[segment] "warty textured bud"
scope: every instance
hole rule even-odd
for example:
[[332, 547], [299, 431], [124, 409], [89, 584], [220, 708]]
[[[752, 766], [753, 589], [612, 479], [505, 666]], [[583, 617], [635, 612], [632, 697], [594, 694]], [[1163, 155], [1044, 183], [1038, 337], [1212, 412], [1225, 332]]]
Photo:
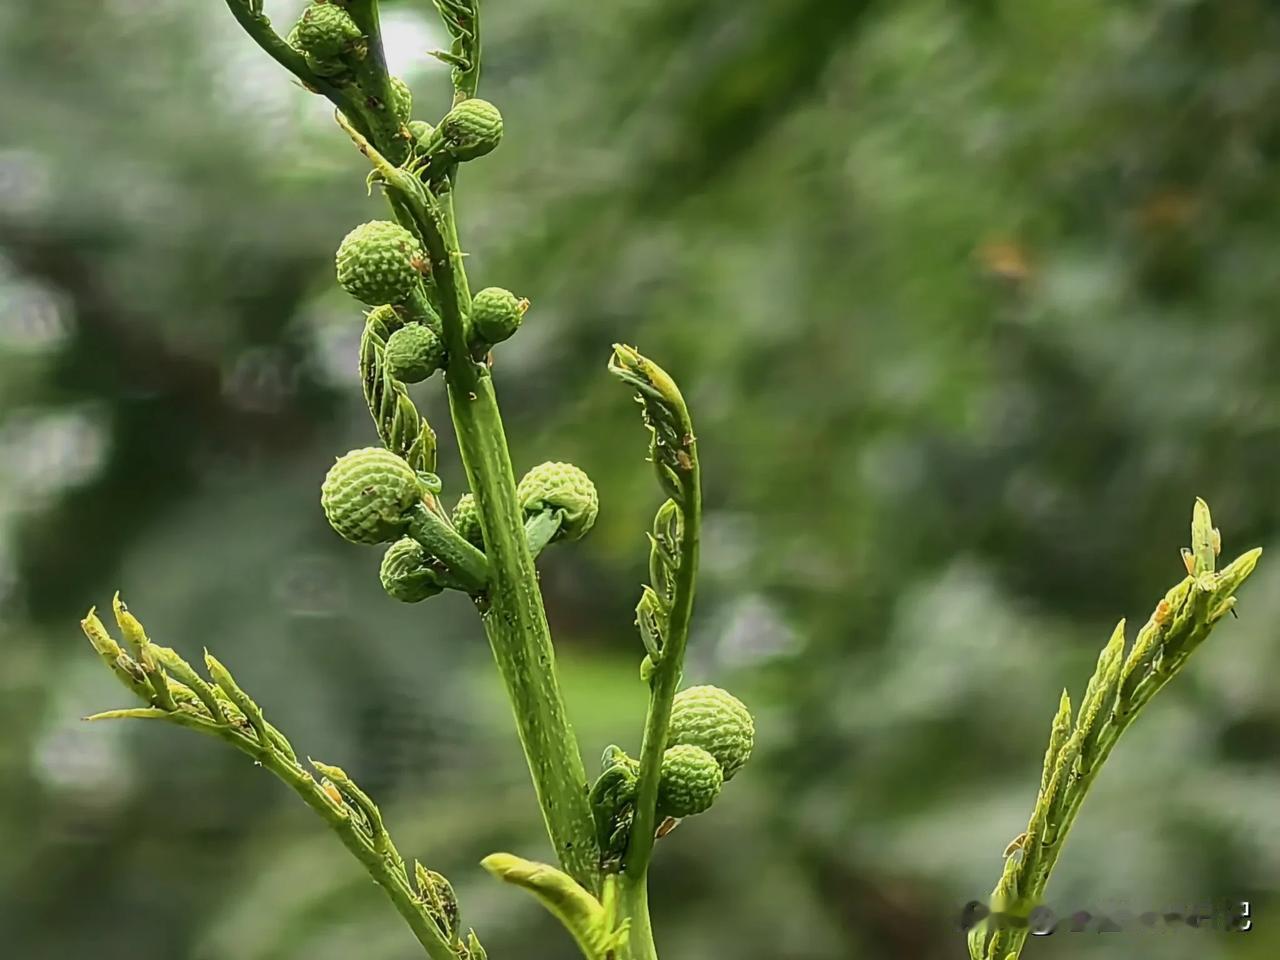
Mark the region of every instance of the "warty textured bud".
[[489, 344], [501, 343], [510, 338], [520, 326], [528, 306], [528, 301], [519, 298], [508, 290], [497, 287], [488, 287], [479, 291], [473, 298], [471, 316], [472, 328], [481, 340]]
[[688, 688], [675, 695], [668, 731], [668, 746], [684, 744], [700, 747], [710, 753], [722, 767], [725, 781], [730, 780], [746, 762], [753, 750], [755, 729], [753, 718], [743, 703], [723, 689], [708, 684]]
[[364, 36], [350, 15], [339, 4], [317, 1], [305, 9], [287, 38], [288, 43], [303, 54], [312, 68], [323, 75], [331, 75], [347, 69], [340, 58], [348, 54], [362, 52]]
[[412, 91], [404, 80], [395, 76], [389, 76], [389, 83], [391, 94], [391, 114], [398, 125], [409, 125], [412, 110], [413, 100]]
[[328, 472], [322, 484], [321, 501], [324, 512], [332, 528], [345, 539], [353, 543], [374, 544], [396, 540], [405, 529], [407, 512], [421, 497], [420, 480], [406, 461], [385, 449], [369, 447], [351, 451], [338, 459]]
[[353, 296], [371, 306], [400, 303], [407, 299], [421, 279], [419, 267], [426, 259], [417, 237], [393, 221], [376, 220], [357, 226], [343, 238], [336, 255], [337, 278], [342, 287]]
[[458, 533], [466, 540], [479, 548], [483, 548], [483, 538], [481, 529], [478, 505], [472, 493], [466, 493], [460, 497], [452, 512], [452, 523]]
[[598, 511], [598, 496], [595, 486], [585, 472], [573, 464], [561, 462], [547, 462], [531, 468], [520, 481], [517, 488], [517, 498], [522, 509], [527, 515], [555, 509], [561, 513], [561, 526], [557, 539], [576, 540], [585, 535], [594, 524]]
[[456, 105], [441, 121], [439, 132], [448, 153], [457, 160], [466, 161], [484, 156], [497, 147], [502, 138], [503, 124], [501, 114], [491, 102], [472, 97]]
[[680, 744], [667, 749], [663, 755], [658, 789], [657, 812], [659, 816], [681, 818], [695, 815], [708, 809], [720, 793], [724, 779], [721, 766], [709, 752], [699, 747], [687, 744]]
[[394, 599], [408, 603], [416, 603], [441, 593], [443, 588], [433, 570], [426, 566], [427, 554], [419, 543], [409, 538], [402, 538], [391, 544], [384, 555], [379, 572], [380, 581], [385, 592]]
[[393, 378], [406, 383], [417, 383], [427, 379], [437, 370], [444, 366], [446, 353], [444, 345], [432, 330], [420, 323], [410, 323], [393, 332], [385, 344], [384, 359], [387, 370]]

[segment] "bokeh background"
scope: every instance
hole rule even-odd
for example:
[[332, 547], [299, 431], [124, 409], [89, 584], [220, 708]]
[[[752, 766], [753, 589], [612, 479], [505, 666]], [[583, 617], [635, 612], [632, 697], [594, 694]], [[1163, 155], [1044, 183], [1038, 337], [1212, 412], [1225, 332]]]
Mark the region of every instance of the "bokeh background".
[[[569, 699], [589, 765], [608, 742], [637, 746], [643, 698], [632, 618], [656, 495], [633, 402], [603, 371], [611, 341], [636, 342], [682, 382], [699, 428], [708, 499], [706, 555], [687, 679], [728, 685], [756, 709], [759, 756], [715, 807], [660, 844], [653, 901], [664, 958], [963, 958], [958, 909], [988, 893], [1033, 801], [1047, 726], [1064, 683], [1077, 696], [1116, 618], [1140, 622], [1175, 580], [1194, 495], [1210, 501], [1229, 552], [1280, 545], [1280, 255], [1280, 8], [1263, 0], [969, 0], [613, 0], [488, 0], [485, 91], [506, 113], [507, 141], [465, 174], [460, 208], [473, 281], [510, 287], [534, 301], [524, 331], [498, 353], [496, 375], [517, 465], [571, 458], [598, 482], [602, 518], [586, 542], [548, 552], [540, 566]], [[223, 746], [166, 726], [81, 724], [80, 716], [128, 701], [82, 640], [76, 620], [120, 587], [155, 637], [189, 654], [212, 647], [304, 752], [344, 766], [380, 800], [404, 850], [451, 876], [492, 957], [570, 958], [573, 945], [530, 901], [493, 883], [475, 864], [493, 849], [548, 855], [503, 697], [472, 610], [456, 596], [401, 607], [380, 594], [376, 551], [344, 545], [323, 523], [317, 486], [334, 455], [373, 439], [353, 369], [361, 310], [332, 284], [332, 251], [347, 228], [384, 210], [325, 104], [289, 81], [211, 0], [10, 0], [0, 6], [0, 954], [26, 960], [408, 960], [416, 948], [377, 890], [292, 794]], [[1273, 907], [1280, 868], [1280, 565], [1264, 560], [1239, 609], [1120, 745], [1086, 805], [1049, 890], [1054, 907], [1145, 910], [1233, 896], [1254, 901], [1254, 933], [1060, 934], [1029, 944], [1027, 957], [1268, 958], [1280, 955]], [[434, 120], [447, 107], [447, 75], [424, 53], [443, 39], [427, 0], [385, 4], [389, 60], [414, 87], [418, 116]], [[447, 490], [461, 492], [438, 381], [414, 392], [441, 435]], [[267, 5], [286, 27], [297, 1]]]

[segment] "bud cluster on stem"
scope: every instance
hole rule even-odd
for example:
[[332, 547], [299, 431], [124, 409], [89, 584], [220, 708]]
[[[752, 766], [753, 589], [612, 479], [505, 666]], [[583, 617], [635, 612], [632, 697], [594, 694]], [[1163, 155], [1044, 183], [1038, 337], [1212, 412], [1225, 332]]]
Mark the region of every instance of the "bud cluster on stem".
[[[451, 46], [434, 54], [451, 66], [453, 97], [443, 117], [417, 120], [411, 88], [386, 71], [376, 0], [310, 0], [285, 38], [274, 31], [258, 0], [225, 0], [238, 21], [269, 55], [337, 108], [336, 119], [373, 167], [367, 181], [382, 188], [390, 215], [357, 225], [338, 244], [334, 267], [338, 284], [365, 308], [358, 361], [361, 385], [378, 443], [338, 456], [321, 484], [320, 507], [333, 532], [352, 544], [382, 546], [376, 576], [390, 599], [418, 604], [451, 589], [466, 593], [477, 610], [505, 688], [558, 867], [497, 853], [483, 862], [489, 872], [532, 893], [558, 917], [589, 960], [655, 959], [645, 888], [654, 843], [680, 820], [708, 810], [753, 749], [754, 723], [742, 702], [714, 686], [693, 687], [678, 694], [694, 593], [701, 513], [700, 476], [690, 418], [678, 389], [664, 371], [629, 347], [616, 346], [608, 368], [635, 391], [650, 433], [650, 452], [664, 496], [649, 537], [652, 584], [645, 587], [636, 614], [644, 651], [638, 679], [650, 687], [649, 705], [636, 759], [613, 747], [594, 786], [590, 786], [559, 683], [534, 560], [551, 544], [575, 542], [590, 533], [599, 512], [598, 490], [585, 472], [573, 464], [548, 460], [515, 477], [493, 386], [493, 353], [518, 335], [531, 304], [499, 285], [471, 293], [454, 208], [460, 166], [490, 155], [502, 142], [504, 123], [498, 107], [475, 96], [481, 62], [477, 0], [436, 0]], [[481, 960], [486, 954], [474, 932], [460, 928], [458, 901], [447, 878], [415, 861], [411, 871], [394, 847], [377, 806], [339, 767], [313, 762], [318, 781], [302, 768], [287, 741], [218, 661], [207, 655], [210, 684], [173, 651], [153, 645], [121, 606], [117, 615], [132, 652], [124, 652], [90, 612], [84, 630], [103, 661], [146, 706], [100, 716], [162, 719], [219, 736], [255, 758], [297, 791], [324, 818], [388, 894], [430, 957]], [[407, 390], [440, 372], [467, 484], [450, 512], [443, 503], [435, 434]]]

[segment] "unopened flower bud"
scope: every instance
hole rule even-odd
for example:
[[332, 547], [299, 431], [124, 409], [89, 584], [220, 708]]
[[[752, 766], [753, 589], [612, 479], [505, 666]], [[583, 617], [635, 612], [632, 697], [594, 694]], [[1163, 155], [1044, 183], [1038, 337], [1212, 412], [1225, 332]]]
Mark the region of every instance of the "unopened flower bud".
[[681, 818], [698, 814], [708, 809], [720, 793], [724, 778], [721, 766], [709, 752], [699, 747], [687, 744], [680, 744], [667, 749], [663, 755], [658, 789], [657, 812], [659, 816]]
[[682, 744], [700, 747], [712, 755], [722, 768], [725, 782], [730, 780], [746, 762], [752, 752], [755, 732], [753, 718], [743, 703], [723, 689], [708, 685], [687, 688], [674, 697], [668, 732], [668, 746]]
[[308, 5], [287, 38], [287, 42], [305, 56], [309, 65], [317, 74], [328, 76], [343, 72], [348, 68], [341, 58], [348, 55], [361, 56], [364, 51], [364, 39], [359, 27], [345, 10], [335, 3], [319, 2]]
[[480, 339], [489, 344], [500, 343], [510, 338], [520, 326], [529, 303], [509, 291], [498, 287], [488, 287], [478, 292], [473, 298], [471, 318], [473, 328]]
[[339, 246], [336, 257], [337, 279], [348, 293], [365, 303], [373, 306], [400, 303], [409, 297], [422, 277], [418, 267], [425, 261], [425, 255], [419, 242], [413, 234], [395, 222], [378, 220], [359, 225], [346, 235]]
[[394, 599], [408, 603], [416, 603], [441, 593], [443, 589], [434, 570], [427, 566], [427, 554], [419, 543], [407, 537], [393, 542], [384, 554], [379, 573], [380, 581], [385, 592]]
[[483, 538], [481, 529], [478, 505], [473, 494], [466, 492], [458, 501], [453, 510], [451, 519], [456, 531], [466, 540], [475, 546], [483, 548]]
[[403, 126], [409, 123], [412, 111], [413, 99], [412, 92], [407, 83], [397, 76], [389, 76], [389, 83], [391, 94], [391, 114], [397, 124]]
[[595, 486], [584, 471], [572, 464], [560, 462], [547, 462], [531, 468], [518, 483], [517, 498], [525, 514], [535, 514], [550, 510], [558, 511], [562, 523], [556, 539], [576, 540], [585, 535], [594, 524], [598, 511], [598, 496]]
[[407, 524], [406, 514], [421, 497], [420, 479], [403, 459], [384, 449], [371, 447], [351, 451], [339, 459], [329, 470], [322, 484], [321, 504], [331, 527], [347, 541], [372, 545], [398, 539]]
[[441, 121], [439, 132], [446, 151], [457, 160], [464, 161], [475, 159], [487, 154], [497, 147], [502, 137], [503, 125], [501, 114], [491, 102], [472, 97], [456, 105]]
[[421, 323], [410, 323], [395, 331], [386, 342], [384, 357], [387, 370], [393, 378], [408, 383], [417, 383], [427, 379], [437, 370], [443, 367], [445, 360], [445, 346], [433, 331]]

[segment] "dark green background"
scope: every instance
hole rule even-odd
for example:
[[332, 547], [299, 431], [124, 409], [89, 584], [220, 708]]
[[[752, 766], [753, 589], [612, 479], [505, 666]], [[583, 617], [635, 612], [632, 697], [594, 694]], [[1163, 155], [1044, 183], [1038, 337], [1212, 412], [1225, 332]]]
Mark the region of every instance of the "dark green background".
[[[631, 614], [645, 570], [644, 530], [658, 501], [634, 404], [603, 370], [612, 341], [636, 342], [682, 383], [700, 433], [708, 507], [704, 568], [687, 678], [729, 686], [757, 712], [759, 755], [716, 806], [660, 844], [653, 901], [663, 958], [962, 958], [958, 908], [988, 893], [1033, 801], [1045, 735], [1063, 683], [1077, 695], [1117, 617], [1140, 625], [1180, 568], [1193, 496], [1209, 499], [1229, 553], [1280, 540], [1280, 268], [1280, 10], [1262, 0], [970, 0], [489, 0], [484, 93], [505, 111], [507, 138], [498, 152], [466, 169], [459, 205], [473, 283], [505, 285], [534, 301], [523, 332], [497, 353], [496, 379], [517, 466], [570, 458], [597, 480], [602, 516], [586, 542], [549, 551], [540, 566], [569, 700], [590, 764], [610, 740], [636, 748], [644, 700]], [[492, 882], [475, 864], [492, 849], [546, 856], [529, 786], [483, 637], [464, 599], [398, 606], [377, 587], [377, 551], [345, 545], [325, 527], [318, 484], [333, 456], [374, 438], [353, 374], [361, 311], [332, 282], [332, 251], [347, 228], [384, 213], [328, 109], [264, 58], [215, 0], [8, 0], [0, 11], [0, 953], [24, 960], [408, 960], [416, 948], [379, 893], [294, 797], [239, 756], [178, 729], [80, 724], [79, 716], [128, 701], [79, 636], [77, 619], [120, 587], [155, 637], [193, 657], [209, 645], [306, 753], [343, 766], [380, 799], [404, 851], [451, 875], [494, 960], [572, 957], [570, 941], [525, 898]], [[1231, 896], [1254, 900], [1254, 933], [1062, 934], [1029, 944], [1027, 957], [1268, 958], [1280, 955], [1274, 896], [1280, 871], [1280, 566], [1266, 557], [1231, 620], [1122, 742], [1088, 802], [1049, 890], [1053, 906], [1145, 909]], [[447, 105], [447, 77], [424, 53], [442, 41], [429, 3], [386, 5], [392, 64], [413, 83], [419, 117], [435, 120]], [[446, 489], [461, 492], [438, 381], [418, 393], [442, 440]], [[285, 26], [299, 5], [267, 5]]]

